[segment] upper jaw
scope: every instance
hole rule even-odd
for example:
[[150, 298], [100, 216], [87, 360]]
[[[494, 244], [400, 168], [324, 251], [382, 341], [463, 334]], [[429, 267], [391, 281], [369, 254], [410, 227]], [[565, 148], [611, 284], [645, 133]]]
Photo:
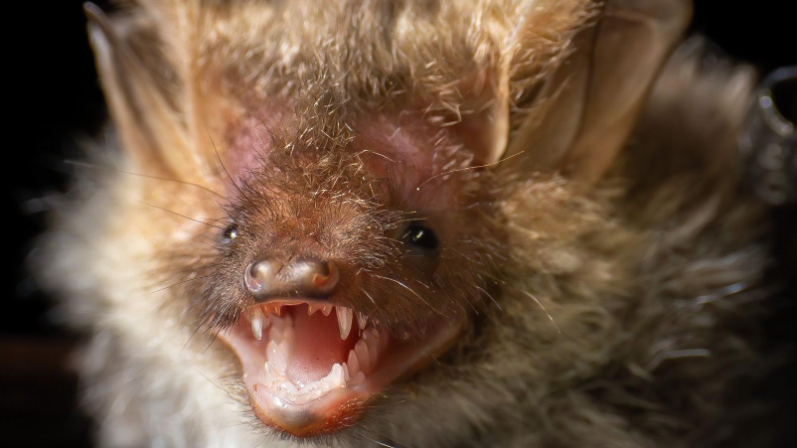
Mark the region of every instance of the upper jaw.
[[373, 319], [350, 308], [303, 298], [286, 298], [252, 306], [244, 312], [234, 327], [218, 335], [231, 348], [241, 361], [244, 381], [255, 414], [267, 425], [300, 437], [305, 437], [339, 432], [357, 421], [368, 401], [395, 381], [412, 373], [450, 346], [461, 328], [461, 322], [428, 322], [430, 330], [422, 338], [405, 340], [393, 337]]
[[281, 317], [283, 308], [287, 306], [294, 306], [307, 305], [308, 316], [320, 312], [325, 316], [329, 316], [334, 310], [337, 317], [341, 339], [347, 339], [353, 327], [355, 316], [360, 332], [366, 328], [369, 316], [361, 312], [354, 312], [352, 308], [332, 304], [325, 300], [319, 300], [297, 297], [272, 300], [250, 307], [243, 315], [249, 320], [253, 336], [259, 341], [262, 336], [262, 330], [271, 324], [271, 315]]

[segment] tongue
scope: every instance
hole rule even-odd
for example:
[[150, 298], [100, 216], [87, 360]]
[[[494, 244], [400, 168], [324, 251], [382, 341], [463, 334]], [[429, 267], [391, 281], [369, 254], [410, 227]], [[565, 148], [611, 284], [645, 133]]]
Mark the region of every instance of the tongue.
[[348, 352], [352, 349], [357, 338], [356, 331], [352, 330], [347, 340], [341, 340], [336, 315], [334, 311], [328, 316], [324, 316], [322, 312], [317, 312], [312, 316], [307, 316], [307, 305], [294, 308], [293, 318], [294, 324], [294, 341], [287, 367], [287, 376], [296, 384], [309, 384], [327, 376], [335, 363], [341, 364], [347, 360]]

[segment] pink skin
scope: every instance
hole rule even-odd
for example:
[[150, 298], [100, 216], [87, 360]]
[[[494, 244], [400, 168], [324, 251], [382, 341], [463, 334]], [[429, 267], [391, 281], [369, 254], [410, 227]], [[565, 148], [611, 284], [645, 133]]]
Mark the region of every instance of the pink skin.
[[[441, 177], [425, 183], [444, 170], [438, 164], [441, 154], [429, 149], [435, 147], [433, 143], [438, 137], [420, 117], [402, 113], [400, 117], [378, 116], [354, 120], [353, 127], [357, 134], [354, 141], [355, 151], [359, 151], [367, 169], [376, 176], [388, 179], [399, 194], [404, 206], [417, 210], [443, 210], [454, 205], [456, 198], [455, 185]], [[271, 141], [269, 130], [284, 129], [297, 121], [295, 115], [286, 108], [269, 106], [268, 110], [263, 110], [243, 120], [231, 139], [226, 165], [231, 175], [240, 183], [247, 179], [258, 162], [269, 153]], [[228, 185], [228, 194], [235, 196], [235, 187]], [[445, 135], [449, 141], [451, 135]]]

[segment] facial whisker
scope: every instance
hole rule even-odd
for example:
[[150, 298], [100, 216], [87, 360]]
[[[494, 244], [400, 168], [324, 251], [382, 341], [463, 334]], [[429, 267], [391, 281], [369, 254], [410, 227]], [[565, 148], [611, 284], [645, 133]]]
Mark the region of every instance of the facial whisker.
[[147, 295], [151, 295], [174, 287], [185, 283], [201, 279], [212, 277], [212, 275], [208, 275], [206, 276], [196, 277], [178, 282], [154, 291], [144, 294]]
[[374, 305], [376, 305], [376, 301], [374, 299], [368, 292], [368, 291], [361, 287], [360, 289], [370, 300]]
[[226, 199], [225, 196], [209, 188], [202, 185], [182, 180], [162, 177], [132, 172], [111, 167], [103, 167], [83, 162], [66, 160], [63, 162], [71, 165], [101, 170], [105, 169], [120, 173], [148, 179], [158, 180], [177, 183], [195, 187], [212, 194], [220, 198]]
[[491, 299], [491, 300], [500, 311], [504, 311], [503, 310], [501, 306], [493, 296], [487, 291], [483, 288], [477, 285], [474, 287], [483, 293], [488, 297]]
[[405, 284], [395, 279], [380, 275], [374, 274], [374, 277], [381, 278], [385, 280], [391, 281], [401, 286], [409, 291], [417, 297], [433, 311], [438, 315], [442, 316], [444, 315], [433, 307], [421, 296], [411, 288]]
[[183, 218], [209, 227], [214, 228], [221, 230], [224, 230], [224, 228], [206, 222], [201, 220], [196, 219], [162, 207], [142, 201], [138, 201], [143, 204], [151, 207]]
[[371, 438], [365, 435], [358, 431], [356, 431], [357, 434], [366, 439], [383, 447], [390, 448], [398, 448], [398, 447], [381, 442]]
[[229, 172], [221, 159], [220, 154], [216, 145], [208, 129], [206, 127], [206, 131], [213, 147], [218, 161], [231, 183], [242, 196], [244, 195], [243, 191], [240, 188]]
[[552, 324], [559, 334], [563, 334], [552, 316], [542, 304], [534, 295], [526, 291], [521, 291], [526, 295], [532, 299], [545, 313]]
[[239, 401], [236, 397], [235, 397], [222, 385], [218, 384], [212, 380], [203, 372], [197, 367], [194, 367], [194, 370], [198, 373], [204, 378], [212, 385], [221, 390], [230, 398], [234, 400]]

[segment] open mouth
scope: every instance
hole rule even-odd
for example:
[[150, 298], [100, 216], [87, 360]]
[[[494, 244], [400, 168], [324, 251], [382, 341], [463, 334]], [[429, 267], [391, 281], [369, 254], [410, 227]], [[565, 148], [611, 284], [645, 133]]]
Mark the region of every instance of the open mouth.
[[259, 419], [268, 425], [300, 437], [305, 437], [338, 432], [355, 423], [361, 415], [365, 405], [375, 394], [382, 391], [396, 381], [416, 371], [451, 344], [459, 331], [459, 325], [437, 321], [429, 322], [422, 338], [394, 337], [376, 321], [350, 308], [310, 299], [284, 299], [255, 305], [246, 310], [233, 328], [218, 335], [234, 350], [242, 363], [244, 380], [253, 408]]

